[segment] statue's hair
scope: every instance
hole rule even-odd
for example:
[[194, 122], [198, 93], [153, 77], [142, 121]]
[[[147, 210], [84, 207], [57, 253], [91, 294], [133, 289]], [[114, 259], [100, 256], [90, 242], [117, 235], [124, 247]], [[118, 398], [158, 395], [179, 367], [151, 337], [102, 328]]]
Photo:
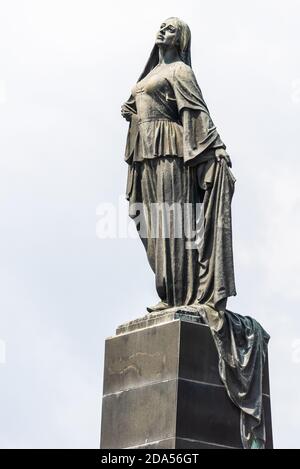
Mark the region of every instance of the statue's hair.
[[179, 55], [182, 60], [183, 61], [189, 65], [191, 65], [191, 56], [190, 52], [191, 44], [191, 32], [189, 27], [185, 22], [180, 19], [176, 17], [171, 17], [167, 19], [170, 20], [176, 20], [177, 25], [178, 29], [178, 42], [177, 46]]

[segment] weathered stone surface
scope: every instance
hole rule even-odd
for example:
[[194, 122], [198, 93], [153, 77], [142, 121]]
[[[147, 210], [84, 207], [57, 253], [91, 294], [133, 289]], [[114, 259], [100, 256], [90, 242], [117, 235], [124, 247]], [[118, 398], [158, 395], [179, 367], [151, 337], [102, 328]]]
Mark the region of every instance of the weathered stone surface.
[[148, 314], [142, 317], [128, 322], [124, 324], [119, 326], [116, 331], [117, 335], [126, 333], [156, 325], [166, 323], [177, 319], [181, 319], [187, 322], [197, 323], [200, 324], [205, 323], [199, 313], [201, 306], [196, 307], [194, 306], [186, 306], [184, 307], [173, 307], [168, 309], [161, 312], [154, 313]]
[[104, 385], [104, 395], [131, 389], [159, 382], [178, 378], [178, 364], [180, 333], [180, 329], [176, 321], [169, 323], [167, 327], [150, 327], [136, 332], [120, 335], [107, 340], [105, 350]]
[[[209, 328], [204, 325], [187, 321], [182, 318], [110, 338], [106, 342], [101, 444], [101, 448], [180, 448], [184, 449], [227, 448], [242, 448], [240, 436], [240, 411], [230, 400], [219, 376], [217, 351]], [[271, 418], [268, 375], [264, 380], [264, 399], [267, 435], [267, 447], [272, 448]], [[265, 374], [269, 370], [266, 365]]]
[[174, 437], [176, 430], [177, 381], [175, 380], [156, 383], [125, 391], [103, 397], [102, 439], [101, 448], [128, 448]]

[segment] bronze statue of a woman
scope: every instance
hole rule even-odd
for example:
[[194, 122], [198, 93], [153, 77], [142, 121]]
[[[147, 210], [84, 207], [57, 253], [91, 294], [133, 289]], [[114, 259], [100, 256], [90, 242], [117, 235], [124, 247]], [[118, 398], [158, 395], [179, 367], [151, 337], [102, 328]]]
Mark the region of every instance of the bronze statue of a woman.
[[[169, 18], [161, 24], [154, 47], [144, 70], [133, 90], [129, 99], [122, 107], [122, 116], [130, 121], [125, 157], [129, 165], [127, 189], [131, 217], [136, 218], [136, 204], [142, 204], [143, 220], [146, 225], [146, 233], [140, 233], [150, 265], [155, 274], [157, 292], [161, 300], [156, 306], [147, 308], [149, 312], [159, 311], [176, 306], [205, 304], [219, 311], [225, 310], [227, 298], [236, 294], [233, 267], [231, 222], [231, 202], [235, 180], [230, 170], [231, 160], [212, 120], [191, 67], [191, 35], [189, 27], [178, 18]], [[194, 232], [197, 232], [197, 207], [202, 203], [204, 222], [201, 247], [189, 249], [187, 235], [177, 236], [175, 230], [170, 230], [167, 236], [153, 236], [153, 227], [156, 223], [156, 234], [168, 221], [169, 212], [161, 209], [159, 218], [153, 211], [154, 204], [179, 205], [183, 210], [177, 210], [174, 223], [183, 227], [185, 214], [184, 206], [191, 208], [190, 221]]]
[[[125, 154], [128, 165], [127, 196], [129, 203], [129, 214], [135, 221], [151, 267], [155, 275], [157, 292], [160, 298], [158, 305], [147, 308], [150, 313], [161, 312], [178, 307], [179, 311], [188, 308], [196, 311], [210, 327], [218, 351], [220, 375], [230, 398], [241, 411], [241, 438], [245, 448], [263, 448], [266, 440], [262, 399], [262, 378], [269, 336], [255, 320], [247, 316], [241, 316], [226, 309], [227, 298], [236, 294], [234, 276], [232, 245], [231, 205], [235, 180], [230, 170], [231, 160], [212, 120], [191, 67], [191, 34], [188, 26], [178, 18], [169, 18], [161, 24], [154, 47], [143, 72], [133, 89], [130, 97], [122, 107], [122, 116], [130, 122]], [[170, 216], [169, 208], [177, 207]], [[190, 228], [185, 230], [186, 219]], [[166, 224], [170, 228], [165, 236]]]

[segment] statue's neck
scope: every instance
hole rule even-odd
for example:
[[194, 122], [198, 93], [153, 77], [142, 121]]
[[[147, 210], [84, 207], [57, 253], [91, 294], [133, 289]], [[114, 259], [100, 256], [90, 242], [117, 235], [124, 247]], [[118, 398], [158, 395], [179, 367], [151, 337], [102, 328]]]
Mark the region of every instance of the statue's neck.
[[159, 64], [169, 64], [174, 62], [180, 60], [180, 58], [177, 50], [175, 47], [170, 48], [166, 48], [162, 46], [160, 46], [159, 49]]

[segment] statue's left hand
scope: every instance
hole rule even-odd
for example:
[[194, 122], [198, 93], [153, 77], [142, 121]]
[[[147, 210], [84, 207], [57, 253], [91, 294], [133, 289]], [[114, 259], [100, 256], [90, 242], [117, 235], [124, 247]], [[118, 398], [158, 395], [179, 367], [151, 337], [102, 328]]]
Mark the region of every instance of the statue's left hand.
[[224, 148], [217, 148], [215, 151], [215, 156], [218, 162], [220, 162], [222, 158], [223, 159], [224, 159], [229, 167], [231, 168], [232, 167], [232, 163], [230, 157]]

